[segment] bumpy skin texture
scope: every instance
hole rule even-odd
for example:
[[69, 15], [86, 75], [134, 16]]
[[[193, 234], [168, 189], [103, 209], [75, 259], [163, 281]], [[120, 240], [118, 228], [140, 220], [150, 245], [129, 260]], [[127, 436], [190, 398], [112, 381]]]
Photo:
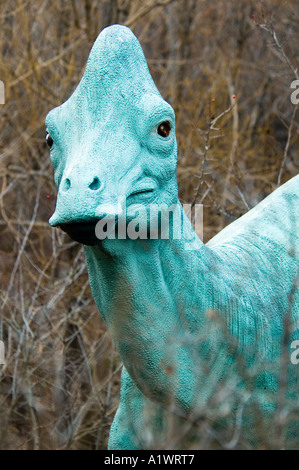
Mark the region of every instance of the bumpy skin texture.
[[[109, 449], [138, 449], [153, 446], [153, 437], [161, 444], [168, 431], [169, 417], [172, 412], [184, 423], [184, 417], [208, 416], [211, 399], [220, 386], [227, 387], [236, 376], [235, 392], [225, 396], [231, 413], [220, 424], [234, 420], [240, 402], [257, 402], [267, 429], [271, 433], [278, 398], [280, 369], [282, 353], [287, 357], [285, 395], [289, 400], [297, 398], [299, 365], [290, 363], [291, 342], [299, 337], [298, 255], [299, 175], [279, 188], [252, 210], [225, 229], [205, 245], [197, 238], [178, 201], [176, 177], [176, 160], [177, 156], [173, 109], [161, 97], [152, 80], [141, 47], [129, 28], [117, 25], [104, 29], [94, 44], [82, 79], [72, 96], [61, 106], [51, 111], [45, 122], [54, 142], [51, 153], [58, 193], [56, 209], [49, 222], [54, 226], [96, 220], [104, 215], [112, 217], [117, 212], [119, 198], [127, 198], [129, 221], [131, 204], [177, 204], [187, 228], [182, 239], [107, 239], [92, 246], [84, 246], [92, 291], [99, 310], [113, 338], [124, 365], [122, 376], [120, 404], [110, 432]], [[253, 417], [244, 418], [242, 433], [255, 447], [260, 445], [253, 431]], [[157, 126], [167, 120], [173, 128], [166, 139], [157, 133]], [[285, 428], [286, 436], [294, 436], [298, 429], [298, 420], [294, 419], [290, 426]], [[193, 250], [186, 250], [187, 240], [193, 240]], [[141, 189], [152, 189], [146, 192], [137, 192]], [[288, 334], [283, 333], [288, 324]]]

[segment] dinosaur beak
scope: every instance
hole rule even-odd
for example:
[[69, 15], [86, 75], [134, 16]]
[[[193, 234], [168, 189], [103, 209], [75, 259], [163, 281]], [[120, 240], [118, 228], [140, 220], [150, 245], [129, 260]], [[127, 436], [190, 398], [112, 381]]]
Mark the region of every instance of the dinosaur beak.
[[59, 228], [68, 234], [73, 240], [83, 244], [92, 246], [93, 245], [99, 244], [101, 239], [96, 235], [96, 224], [100, 221], [104, 222], [111, 227], [111, 224], [116, 224], [118, 220], [124, 216], [121, 198], [115, 203], [101, 203], [97, 205], [91, 210], [90, 206], [84, 210], [82, 210], [82, 203], [70, 213], [70, 207], [64, 200], [62, 202], [58, 192], [57, 202], [55, 211], [49, 221], [51, 226]]

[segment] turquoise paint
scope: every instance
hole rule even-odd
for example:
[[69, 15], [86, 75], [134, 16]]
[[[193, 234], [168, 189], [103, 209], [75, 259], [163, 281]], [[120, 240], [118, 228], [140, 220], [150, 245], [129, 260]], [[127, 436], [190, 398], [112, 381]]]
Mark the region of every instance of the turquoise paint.
[[[291, 325], [286, 339], [286, 396], [298, 402], [299, 366], [289, 362], [291, 341], [299, 338], [299, 295], [295, 282], [298, 277], [298, 209], [299, 175], [290, 180], [245, 215], [227, 227], [205, 245], [197, 238], [178, 201], [176, 174], [177, 156], [174, 113], [170, 105], [163, 100], [150, 75], [141, 47], [132, 32], [126, 27], [115, 25], [103, 30], [92, 48], [83, 78], [70, 98], [63, 104], [49, 113], [46, 120], [47, 129], [53, 140], [51, 155], [58, 192], [56, 208], [50, 220], [51, 226], [60, 226], [74, 238], [84, 243], [91, 288], [98, 308], [113, 338], [124, 365], [122, 376], [120, 404], [110, 432], [109, 449], [137, 449], [165, 443], [174, 415], [178, 432], [184, 429], [188, 417], [194, 422], [203, 414], [229, 437], [240, 409], [244, 407], [241, 434], [254, 447], [261, 445], [261, 437], [257, 435], [254, 426], [256, 416], [251, 404], [257, 402], [260, 416], [271, 441], [277, 404], [284, 321]], [[182, 239], [119, 239], [98, 241], [94, 236], [95, 221], [104, 216], [113, 219], [119, 208], [119, 199], [127, 198], [128, 212], [121, 215], [119, 222], [132, 220], [133, 204], [144, 204], [147, 209], [154, 203], [177, 204], [187, 228]], [[299, 422], [296, 416], [290, 426], [284, 426], [287, 446], [293, 447]], [[157, 134], [157, 128], [162, 121], [170, 122], [172, 128], [168, 137]], [[194, 438], [194, 428], [180, 446], [190, 446]], [[196, 249], [186, 250], [187, 240], [195, 241]], [[213, 404], [219, 395], [218, 412], [215, 419]]]

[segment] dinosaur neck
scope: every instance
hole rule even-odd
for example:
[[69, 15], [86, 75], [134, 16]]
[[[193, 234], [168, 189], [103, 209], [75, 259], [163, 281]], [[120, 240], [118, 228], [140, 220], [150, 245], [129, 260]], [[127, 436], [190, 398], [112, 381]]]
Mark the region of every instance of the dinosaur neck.
[[[186, 244], [194, 234], [191, 224], [185, 220], [185, 236], [180, 239], [106, 240], [100, 247], [85, 247], [86, 257], [92, 292], [99, 310], [112, 336], [124, 364], [135, 383], [142, 389], [147, 388], [146, 394], [159, 396], [159, 400], [167, 400], [167, 391], [174, 386], [171, 380], [180, 381], [179, 377], [169, 373], [173, 370], [183, 370], [180, 362], [189, 362], [192, 352], [183, 346], [188, 334], [200, 334], [206, 319], [206, 311], [215, 307], [213, 303], [218, 296], [210, 294], [215, 288], [212, 274], [215, 261], [211, 251], [197, 238], [197, 247], [196, 251], [186, 249]], [[149, 390], [151, 383], [154, 390]]]

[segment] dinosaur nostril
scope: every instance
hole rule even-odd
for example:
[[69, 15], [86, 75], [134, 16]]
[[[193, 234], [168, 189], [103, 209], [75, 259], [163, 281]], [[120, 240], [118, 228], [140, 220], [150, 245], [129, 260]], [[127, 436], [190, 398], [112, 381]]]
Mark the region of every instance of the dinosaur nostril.
[[97, 177], [95, 177], [92, 182], [92, 183], [89, 184], [89, 188], [92, 190], [96, 190], [99, 189], [101, 184], [99, 178]]
[[71, 182], [69, 178], [66, 178], [63, 183], [63, 189], [64, 191], [68, 191], [69, 190], [71, 186]]

